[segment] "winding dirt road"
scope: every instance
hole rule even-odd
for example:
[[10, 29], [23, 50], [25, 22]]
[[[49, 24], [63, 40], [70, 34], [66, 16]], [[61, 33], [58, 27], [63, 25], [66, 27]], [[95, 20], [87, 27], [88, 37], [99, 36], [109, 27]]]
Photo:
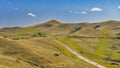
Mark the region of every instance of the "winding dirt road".
[[71, 49], [71, 48], [57, 40], [55, 40], [57, 43], [64, 47], [68, 50], [73, 54], [78, 57], [78, 58], [83, 60], [99, 68], [106, 68], [106, 67], [95, 62], [84, 57], [75, 51]]

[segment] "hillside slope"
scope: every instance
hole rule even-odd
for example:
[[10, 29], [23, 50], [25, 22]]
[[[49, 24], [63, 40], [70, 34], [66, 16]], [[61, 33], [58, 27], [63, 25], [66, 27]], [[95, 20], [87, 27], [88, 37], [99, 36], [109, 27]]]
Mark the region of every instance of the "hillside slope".
[[[52, 20], [47, 22], [39, 24], [26, 27], [14, 27], [4, 28], [0, 28], [0, 59], [3, 61], [0, 61], [0, 66], [3, 67], [10, 68], [8, 67], [14, 66], [16, 67], [23, 66], [23, 68], [30, 68], [28, 67], [35, 68], [56, 68], [60, 67], [65, 68], [95, 68], [95, 67], [79, 59], [74, 55], [59, 44], [52, 39], [55, 39], [67, 45], [72, 49], [85, 57], [102, 65], [109, 68], [119, 68], [120, 66], [120, 41], [120, 21], [116, 21], [112, 20], [103, 22], [95, 23], [62, 23], [58, 21], [54, 20]], [[12, 62], [14, 63], [9, 63]]]
[[[4, 38], [0, 38], [0, 67], [4, 67], [9, 68], [13, 67], [16, 68], [50, 68], [48, 67], [52, 68], [56, 68], [60, 67], [65, 68], [71, 68], [75, 67], [78, 68], [82, 68], [95, 67], [91, 65], [78, 59], [71, 53], [63, 48], [59, 46], [60, 45], [56, 43], [50, 39], [46, 38], [33, 38], [25, 40], [17, 40], [19, 41]], [[79, 65], [80, 64], [82, 65]]]
[[[116, 34], [119, 33], [120, 29], [120, 21], [116, 21], [112, 20], [103, 22], [95, 23], [74, 23], [76, 24], [72, 23], [67, 23], [69, 24], [61, 23], [59, 22], [54, 20], [54, 21], [53, 20], [49, 21], [45, 23], [30, 27], [38, 31], [44, 32], [48, 34], [55, 35], [65, 35], [69, 36], [68, 35], [72, 36], [76, 35], [77, 36], [94, 37], [101, 37], [103, 36], [103, 32], [106, 30], [107, 31], [109, 30], [110, 33], [107, 34], [111, 37], [116, 37]], [[55, 21], [57, 24], [58, 25], [55, 25]], [[48, 26], [50, 27], [45, 27]], [[48, 24], [49, 22], [49, 26]]]

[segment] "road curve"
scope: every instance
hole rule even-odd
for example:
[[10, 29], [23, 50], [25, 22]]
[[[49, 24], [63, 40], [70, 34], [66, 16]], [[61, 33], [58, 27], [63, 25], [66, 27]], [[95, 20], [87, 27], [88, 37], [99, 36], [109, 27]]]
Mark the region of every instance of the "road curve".
[[67, 49], [68, 50], [73, 54], [78, 57], [78, 58], [83, 60], [99, 68], [106, 68], [106, 67], [95, 62], [84, 57], [75, 51], [71, 49], [71, 48], [57, 40], [53, 40], [56, 42]]

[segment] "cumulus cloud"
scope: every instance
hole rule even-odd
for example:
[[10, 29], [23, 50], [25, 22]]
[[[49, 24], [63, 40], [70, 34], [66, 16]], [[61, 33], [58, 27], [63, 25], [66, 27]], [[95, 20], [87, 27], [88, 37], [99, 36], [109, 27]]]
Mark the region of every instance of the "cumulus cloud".
[[81, 11], [82, 14], [86, 14], [88, 12], [84, 11]]
[[119, 10], [120, 9], [120, 5], [118, 5]]
[[91, 11], [94, 12], [99, 12], [103, 10], [103, 9], [96, 7], [94, 8], [92, 8]]
[[38, 17], [33, 13], [30, 12], [26, 15], [33, 17]]

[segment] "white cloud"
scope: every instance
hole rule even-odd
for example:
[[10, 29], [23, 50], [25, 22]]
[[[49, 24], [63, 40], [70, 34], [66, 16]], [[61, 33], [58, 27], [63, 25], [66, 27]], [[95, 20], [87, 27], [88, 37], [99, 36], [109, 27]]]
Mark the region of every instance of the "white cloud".
[[79, 11], [73, 10], [68, 11], [73, 14], [79, 14]]
[[75, 11], [71, 10], [68, 12], [72, 13]]
[[18, 10], [18, 8], [13, 8], [16, 10]]
[[81, 11], [82, 14], [86, 14], [88, 12], [84, 11]]
[[80, 14], [86, 14], [88, 12], [85, 11], [73, 10], [68, 11], [73, 14], [79, 15]]
[[120, 10], [120, 5], [118, 7]]
[[92, 8], [91, 11], [94, 12], [99, 12], [103, 10], [103, 9], [96, 7], [94, 8]]
[[74, 11], [74, 14], [79, 14], [79, 12], [78, 11]]
[[26, 15], [33, 17], [38, 17], [36, 15], [30, 12]]

